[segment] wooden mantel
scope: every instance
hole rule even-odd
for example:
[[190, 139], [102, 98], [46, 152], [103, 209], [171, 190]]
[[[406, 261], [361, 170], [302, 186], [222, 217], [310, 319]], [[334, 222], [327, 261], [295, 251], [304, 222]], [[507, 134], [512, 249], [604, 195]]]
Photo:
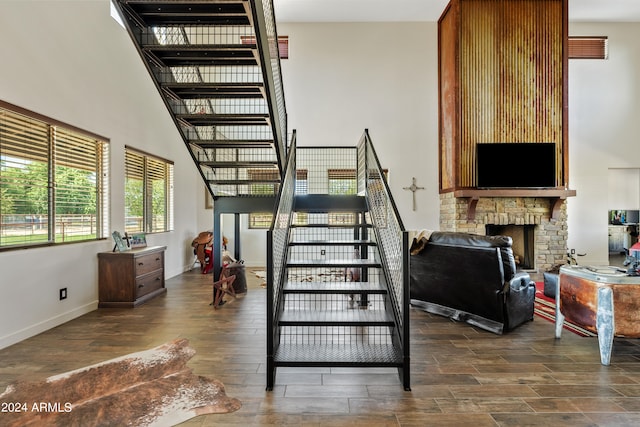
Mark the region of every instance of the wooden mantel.
[[470, 198], [468, 208], [467, 217], [470, 221], [475, 219], [475, 212], [477, 204], [480, 198], [515, 197], [540, 198], [546, 198], [551, 199], [552, 206], [551, 211], [553, 220], [558, 217], [562, 203], [566, 198], [576, 196], [576, 190], [559, 188], [555, 189], [465, 189], [455, 190], [453, 193], [455, 198]]

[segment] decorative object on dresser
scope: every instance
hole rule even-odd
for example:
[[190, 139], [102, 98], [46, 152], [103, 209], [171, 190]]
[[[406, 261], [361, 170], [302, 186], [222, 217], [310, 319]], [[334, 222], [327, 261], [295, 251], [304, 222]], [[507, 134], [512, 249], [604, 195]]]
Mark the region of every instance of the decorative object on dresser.
[[113, 252], [120, 251], [118, 252], [123, 252], [128, 250], [129, 249], [128, 240], [122, 237], [122, 236], [119, 231], [115, 231], [111, 234], [114, 240], [114, 245]]
[[103, 252], [98, 254], [99, 262], [99, 307], [134, 307], [144, 303], [157, 296], [166, 293], [164, 278], [164, 256], [165, 246], [154, 246], [137, 249], [133, 249], [125, 252]]
[[145, 233], [133, 233], [127, 236], [130, 243], [130, 247], [133, 248], [138, 248], [145, 247], [147, 246], [146, 237]]

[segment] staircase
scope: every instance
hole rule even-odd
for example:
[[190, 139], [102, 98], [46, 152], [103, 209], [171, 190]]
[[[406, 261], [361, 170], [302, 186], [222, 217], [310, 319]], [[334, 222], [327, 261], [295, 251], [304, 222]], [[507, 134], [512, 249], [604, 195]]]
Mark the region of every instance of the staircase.
[[[291, 148], [287, 148], [287, 124], [276, 27], [271, 0], [113, 0], [115, 6], [193, 160], [214, 201], [214, 247], [222, 247], [220, 216], [228, 212], [236, 215], [236, 235], [234, 239], [237, 259], [240, 245], [239, 214], [274, 211], [274, 222], [268, 233], [267, 300], [267, 389], [273, 389], [277, 367], [324, 366], [397, 367], [404, 388], [409, 390], [408, 240], [367, 132], [357, 147], [314, 149], [296, 149], [295, 131], [291, 133]], [[214, 278], [221, 269], [220, 251], [214, 251]]]
[[[267, 390], [274, 387], [277, 367], [397, 367], [403, 387], [410, 390], [409, 369], [408, 289], [408, 241], [366, 131], [358, 148], [299, 147], [292, 146], [277, 210], [277, 219], [269, 233], [268, 294]], [[308, 194], [309, 190], [321, 193], [323, 184], [301, 177], [330, 176], [336, 170], [340, 178], [332, 183], [330, 177], [327, 190], [336, 194]]]
[[278, 53], [278, 42], [272, 8], [269, 1], [243, 0], [115, 0], [115, 4], [129, 33], [208, 188], [213, 197], [239, 197], [274, 196], [278, 193], [286, 152], [287, 124]]

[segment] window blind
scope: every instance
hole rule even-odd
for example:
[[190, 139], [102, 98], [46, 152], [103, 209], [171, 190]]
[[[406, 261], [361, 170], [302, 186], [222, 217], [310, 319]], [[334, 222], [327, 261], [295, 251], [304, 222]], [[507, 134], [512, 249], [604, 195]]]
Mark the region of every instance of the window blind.
[[568, 40], [568, 55], [569, 59], [608, 59], [608, 38], [605, 36], [571, 36]]
[[143, 232], [158, 232], [169, 231], [173, 229], [173, 163], [169, 161], [145, 154], [126, 146], [125, 151], [125, 229], [128, 233]]
[[61, 123], [16, 107], [16, 112], [9, 108], [11, 104], [1, 103], [0, 108], [0, 212], [2, 216], [0, 235], [0, 247], [20, 246], [45, 243], [53, 243], [95, 239], [106, 236], [108, 220], [108, 199], [103, 195], [108, 194], [108, 143]]

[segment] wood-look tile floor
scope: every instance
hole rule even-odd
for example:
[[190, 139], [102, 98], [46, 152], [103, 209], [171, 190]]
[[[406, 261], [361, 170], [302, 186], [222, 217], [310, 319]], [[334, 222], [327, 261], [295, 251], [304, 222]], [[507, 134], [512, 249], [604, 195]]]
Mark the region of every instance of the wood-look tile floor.
[[188, 364], [196, 374], [218, 379], [225, 383], [227, 394], [242, 401], [243, 407], [235, 413], [200, 416], [182, 424], [188, 426], [344, 426], [557, 426], [621, 426], [640, 425], [640, 340], [615, 338], [611, 366], [600, 365], [597, 339], [579, 337], [566, 331], [560, 340], [554, 339], [554, 325], [538, 317], [502, 337], [411, 308], [411, 392], [403, 391], [396, 369], [338, 369], [318, 368], [278, 369], [274, 391], [265, 392], [265, 316], [266, 290], [260, 286], [261, 281], [247, 268], [248, 292], [215, 311], [210, 305], [212, 276], [199, 274], [198, 269], [167, 280], [168, 293], [134, 309], [100, 309], [53, 329], [0, 351], [0, 391], [15, 380], [33, 381], [115, 357], [153, 347], [178, 337], [187, 338], [197, 353]]

